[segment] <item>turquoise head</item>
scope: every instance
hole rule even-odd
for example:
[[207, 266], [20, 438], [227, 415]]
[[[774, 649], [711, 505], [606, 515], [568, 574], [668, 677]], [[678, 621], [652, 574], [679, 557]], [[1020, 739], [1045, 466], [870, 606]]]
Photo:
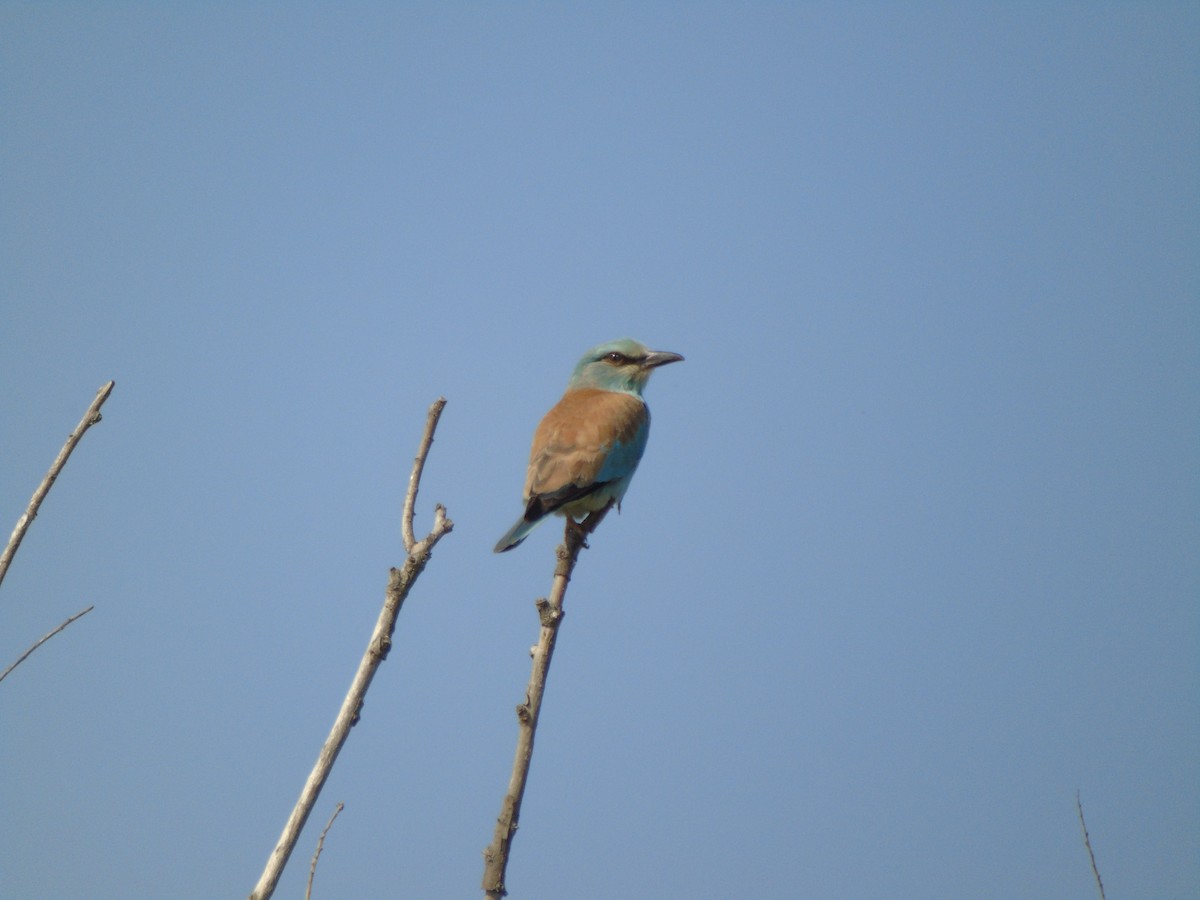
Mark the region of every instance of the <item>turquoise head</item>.
[[682, 355], [668, 351], [655, 351], [636, 341], [626, 338], [599, 345], [588, 351], [579, 361], [571, 377], [568, 389], [573, 390], [587, 388], [626, 393], [640, 397], [653, 369], [666, 364], [684, 360]]

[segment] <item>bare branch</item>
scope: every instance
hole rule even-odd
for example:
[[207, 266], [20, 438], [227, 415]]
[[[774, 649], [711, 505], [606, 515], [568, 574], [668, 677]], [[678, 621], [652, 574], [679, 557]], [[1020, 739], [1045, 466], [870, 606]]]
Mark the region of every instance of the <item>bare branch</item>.
[[323, 843], [335, 820], [344, 807], [344, 802], [339, 802], [325, 827], [322, 831], [318, 841], [311, 861], [305, 896], [305, 900], [311, 900], [313, 883], [318, 860], [323, 850]]
[[31, 646], [14, 662], [0, 674], [1, 683], [10, 673], [44, 643], [67, 627], [75, 621], [94, 609], [94, 604], [71, 616], [52, 630], [43, 636]]
[[1090, 839], [1085, 820], [1080, 797], [1080, 793], [1077, 789], [1077, 794], [1076, 798], [1078, 815], [1086, 848], [1088, 853], [1092, 870], [1098, 889], [1100, 900], [1105, 900], [1105, 892], [1090, 841]]
[[403, 508], [402, 521], [402, 536], [406, 552], [411, 554], [416, 543], [413, 530], [414, 507], [424, 466], [441, 413], [446, 403], [445, 398], [440, 398], [431, 405], [428, 412], [426, 425], [421, 444], [415, 457]]
[[36, 517], [40, 506], [84, 433], [93, 425], [101, 421], [100, 409], [111, 393], [115, 385], [113, 380], [100, 388], [84, 416], [74, 431], [70, 434], [44, 479], [35, 491], [27, 508], [18, 521], [6, 547], [0, 555], [0, 582], [2, 582], [14, 556], [24, 537], [25, 533]]
[[[408, 548], [408, 554], [401, 568], [391, 568], [383, 606], [347, 695], [285, 827], [250, 898], [254, 900], [267, 900], [272, 894], [312, 809], [352, 726], [358, 722], [366, 692], [380, 664], [387, 656], [401, 608], [412, 586], [429, 561], [433, 548], [443, 536], [452, 530], [453, 522], [446, 517], [444, 508], [440, 504], [436, 506], [433, 528], [425, 538]], [[420, 476], [445, 399], [439, 399], [430, 408], [421, 448], [415, 460], [405, 503], [406, 517], [411, 529], [411, 505], [416, 496]]]
[[524, 702], [516, 708], [518, 720], [518, 737], [510, 782], [497, 819], [492, 843], [484, 850], [485, 867], [481, 886], [488, 900], [500, 900], [507, 895], [505, 876], [513, 837], [519, 826], [520, 809], [531, 763], [534, 742], [546, 681], [559, 627], [564, 614], [563, 599], [580, 551], [587, 546], [586, 539], [595, 529], [611, 507], [612, 503], [576, 524], [568, 517], [564, 533], [564, 542], [556, 550], [557, 560], [549, 598], [540, 598], [537, 603], [541, 626], [538, 644], [532, 650], [532, 671]]

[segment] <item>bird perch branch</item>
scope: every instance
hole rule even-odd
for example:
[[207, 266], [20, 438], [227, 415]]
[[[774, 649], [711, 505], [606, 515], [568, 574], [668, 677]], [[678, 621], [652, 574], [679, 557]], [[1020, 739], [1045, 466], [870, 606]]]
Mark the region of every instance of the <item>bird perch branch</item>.
[[505, 878], [512, 840], [518, 828], [520, 809], [531, 763], [534, 742], [546, 681], [559, 627], [563, 616], [563, 599], [580, 551], [587, 546], [586, 539], [595, 529], [611, 507], [612, 503], [576, 524], [568, 517], [563, 542], [556, 550], [557, 560], [549, 598], [539, 598], [537, 604], [541, 625], [538, 644], [532, 650], [532, 672], [524, 701], [516, 709], [519, 727], [516, 750], [510, 782], [497, 819], [492, 843], [484, 851], [485, 865], [482, 884], [486, 900], [501, 900], [507, 893]]
[[23, 539], [26, 532], [36, 517], [40, 506], [78, 443], [89, 428], [101, 420], [100, 409], [111, 393], [116, 384], [113, 380], [99, 389], [95, 398], [74, 431], [70, 434], [44, 479], [36, 489], [26, 510], [19, 519], [6, 547], [0, 557], [0, 582], [2, 582], [14, 556]]
[[387, 656], [400, 610], [412, 586], [429, 561], [433, 548], [443, 536], [452, 530], [453, 524], [442, 505], [437, 504], [432, 529], [424, 539], [410, 542], [413, 508], [421, 474], [445, 401], [439, 398], [429, 409], [424, 434], [410, 478], [404, 506], [403, 525], [407, 556], [401, 568], [391, 568], [384, 604], [349, 690], [298, 800], [257, 884], [250, 896], [251, 900], [266, 900], [271, 897], [302, 830], [352, 726], [357, 723], [366, 692], [380, 664]]

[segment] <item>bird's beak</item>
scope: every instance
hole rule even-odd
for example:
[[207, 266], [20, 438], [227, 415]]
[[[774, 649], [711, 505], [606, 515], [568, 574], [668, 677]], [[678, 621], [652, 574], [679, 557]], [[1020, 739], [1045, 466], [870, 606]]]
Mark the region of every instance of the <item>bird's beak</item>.
[[683, 361], [684, 357], [680, 354], [668, 351], [649, 351], [642, 360], [641, 364], [643, 368], [648, 369], [679, 361]]

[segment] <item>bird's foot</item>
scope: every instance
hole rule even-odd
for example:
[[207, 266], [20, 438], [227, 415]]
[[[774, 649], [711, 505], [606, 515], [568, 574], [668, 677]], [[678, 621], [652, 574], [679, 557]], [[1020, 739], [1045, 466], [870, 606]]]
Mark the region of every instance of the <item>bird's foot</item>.
[[583, 522], [577, 522], [572, 516], [567, 516], [566, 521], [566, 533], [565, 537], [568, 543], [574, 542], [578, 544], [581, 549], [588, 549], [589, 545], [586, 539], [591, 530], [586, 527], [587, 519], [585, 518]]

